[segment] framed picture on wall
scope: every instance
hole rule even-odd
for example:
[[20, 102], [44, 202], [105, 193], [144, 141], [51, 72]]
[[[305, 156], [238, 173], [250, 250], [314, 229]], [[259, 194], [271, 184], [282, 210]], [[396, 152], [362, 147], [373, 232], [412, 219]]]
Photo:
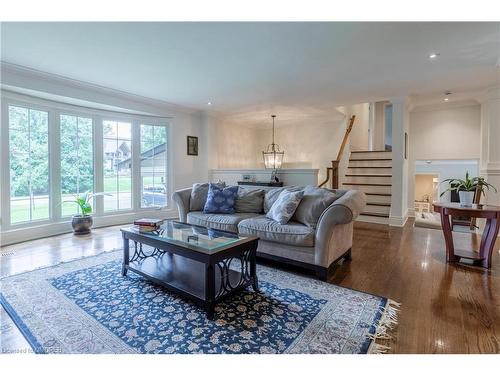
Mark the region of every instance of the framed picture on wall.
[[198, 154], [198, 137], [192, 136], [187, 136], [187, 155], [192, 155], [197, 156]]

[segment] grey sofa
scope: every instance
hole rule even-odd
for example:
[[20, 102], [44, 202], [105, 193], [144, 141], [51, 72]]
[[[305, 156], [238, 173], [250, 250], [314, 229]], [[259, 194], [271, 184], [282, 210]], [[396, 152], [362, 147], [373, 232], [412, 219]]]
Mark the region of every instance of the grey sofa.
[[[343, 259], [350, 260], [353, 235], [353, 221], [364, 208], [366, 201], [364, 193], [354, 190], [339, 190], [333, 191], [337, 196], [335, 200], [321, 212], [316, 213], [319, 217], [316, 225], [305, 225], [294, 220], [282, 225], [266, 217], [264, 213], [248, 213], [242, 212], [231, 214], [205, 214], [201, 211], [190, 211], [191, 188], [176, 191], [173, 195], [173, 199], [177, 204], [180, 221], [244, 235], [253, 235], [260, 238], [257, 254], [260, 257], [278, 261], [313, 270], [319, 279], [326, 280], [331, 270], [337, 262]], [[265, 195], [272, 194], [274, 189], [266, 191]], [[263, 211], [267, 211], [264, 203]]]

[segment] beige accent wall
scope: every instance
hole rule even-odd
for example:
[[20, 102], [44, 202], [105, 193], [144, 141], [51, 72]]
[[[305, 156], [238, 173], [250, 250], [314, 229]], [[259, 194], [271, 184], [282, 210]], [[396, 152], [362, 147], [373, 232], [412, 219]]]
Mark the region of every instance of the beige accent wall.
[[261, 162], [262, 154], [257, 149], [257, 139], [256, 131], [243, 125], [237, 125], [228, 121], [222, 120], [216, 126], [216, 130], [209, 134], [213, 148], [211, 151], [216, 154], [211, 158], [213, 162], [210, 169], [250, 169], [259, 167]]
[[[296, 124], [280, 128], [276, 138], [277, 142], [285, 152], [284, 163], [284, 168], [308, 168], [319, 169], [318, 179], [321, 183], [326, 177], [326, 167], [331, 165], [331, 161], [336, 158], [345, 130], [345, 120], [332, 121], [327, 118], [317, 118], [307, 124]], [[257, 130], [257, 150], [262, 150], [267, 146], [272, 133], [268, 130]]]
[[[331, 160], [335, 159], [345, 131], [346, 122], [344, 116], [335, 110], [334, 113], [302, 117], [298, 119], [290, 118], [280, 118], [279, 113], [276, 122], [280, 125], [276, 126], [275, 141], [285, 152], [283, 168], [308, 168], [319, 169], [318, 183], [326, 177], [326, 167], [331, 165]], [[226, 119], [220, 119], [215, 127], [216, 131], [211, 131], [209, 135], [210, 139], [211, 169], [253, 169], [264, 168], [262, 153], [271, 142], [272, 136], [271, 126], [255, 126], [251, 123], [247, 124], [240, 121], [236, 122], [227, 117]], [[265, 123], [269, 121], [264, 117], [261, 123]]]

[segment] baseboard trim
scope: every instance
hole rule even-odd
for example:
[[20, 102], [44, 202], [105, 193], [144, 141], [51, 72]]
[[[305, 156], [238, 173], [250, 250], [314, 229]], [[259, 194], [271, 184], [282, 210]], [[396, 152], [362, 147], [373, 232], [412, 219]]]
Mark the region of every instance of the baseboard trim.
[[391, 216], [389, 218], [389, 226], [402, 227], [404, 227], [408, 219], [408, 214], [403, 217]]

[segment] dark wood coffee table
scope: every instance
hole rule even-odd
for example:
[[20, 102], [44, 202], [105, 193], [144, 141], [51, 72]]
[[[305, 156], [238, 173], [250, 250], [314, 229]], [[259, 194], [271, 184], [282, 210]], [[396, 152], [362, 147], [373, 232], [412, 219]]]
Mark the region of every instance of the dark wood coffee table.
[[207, 318], [213, 319], [215, 306], [219, 301], [251, 285], [258, 292], [258, 281], [256, 273], [256, 251], [258, 243], [258, 238], [249, 236], [243, 237], [233, 233], [210, 229], [204, 227], [168, 220], [157, 233], [144, 233], [133, 227], [121, 229], [123, 240], [123, 254], [122, 275], [126, 276], [128, 269], [172, 291], [190, 299], [204, 307], [206, 311]]
[[[476, 205], [469, 207], [462, 206], [458, 203], [433, 203], [434, 211], [440, 213], [441, 217], [442, 228], [446, 245], [446, 256], [447, 262], [458, 262], [462, 258], [474, 260], [474, 264], [487, 268], [491, 268], [491, 260], [495, 244], [500, 228], [500, 206]], [[450, 223], [450, 216], [456, 216], [470, 218], [482, 218], [486, 219], [486, 224], [482, 236], [479, 252], [460, 249], [456, 249], [454, 245], [452, 230]]]

